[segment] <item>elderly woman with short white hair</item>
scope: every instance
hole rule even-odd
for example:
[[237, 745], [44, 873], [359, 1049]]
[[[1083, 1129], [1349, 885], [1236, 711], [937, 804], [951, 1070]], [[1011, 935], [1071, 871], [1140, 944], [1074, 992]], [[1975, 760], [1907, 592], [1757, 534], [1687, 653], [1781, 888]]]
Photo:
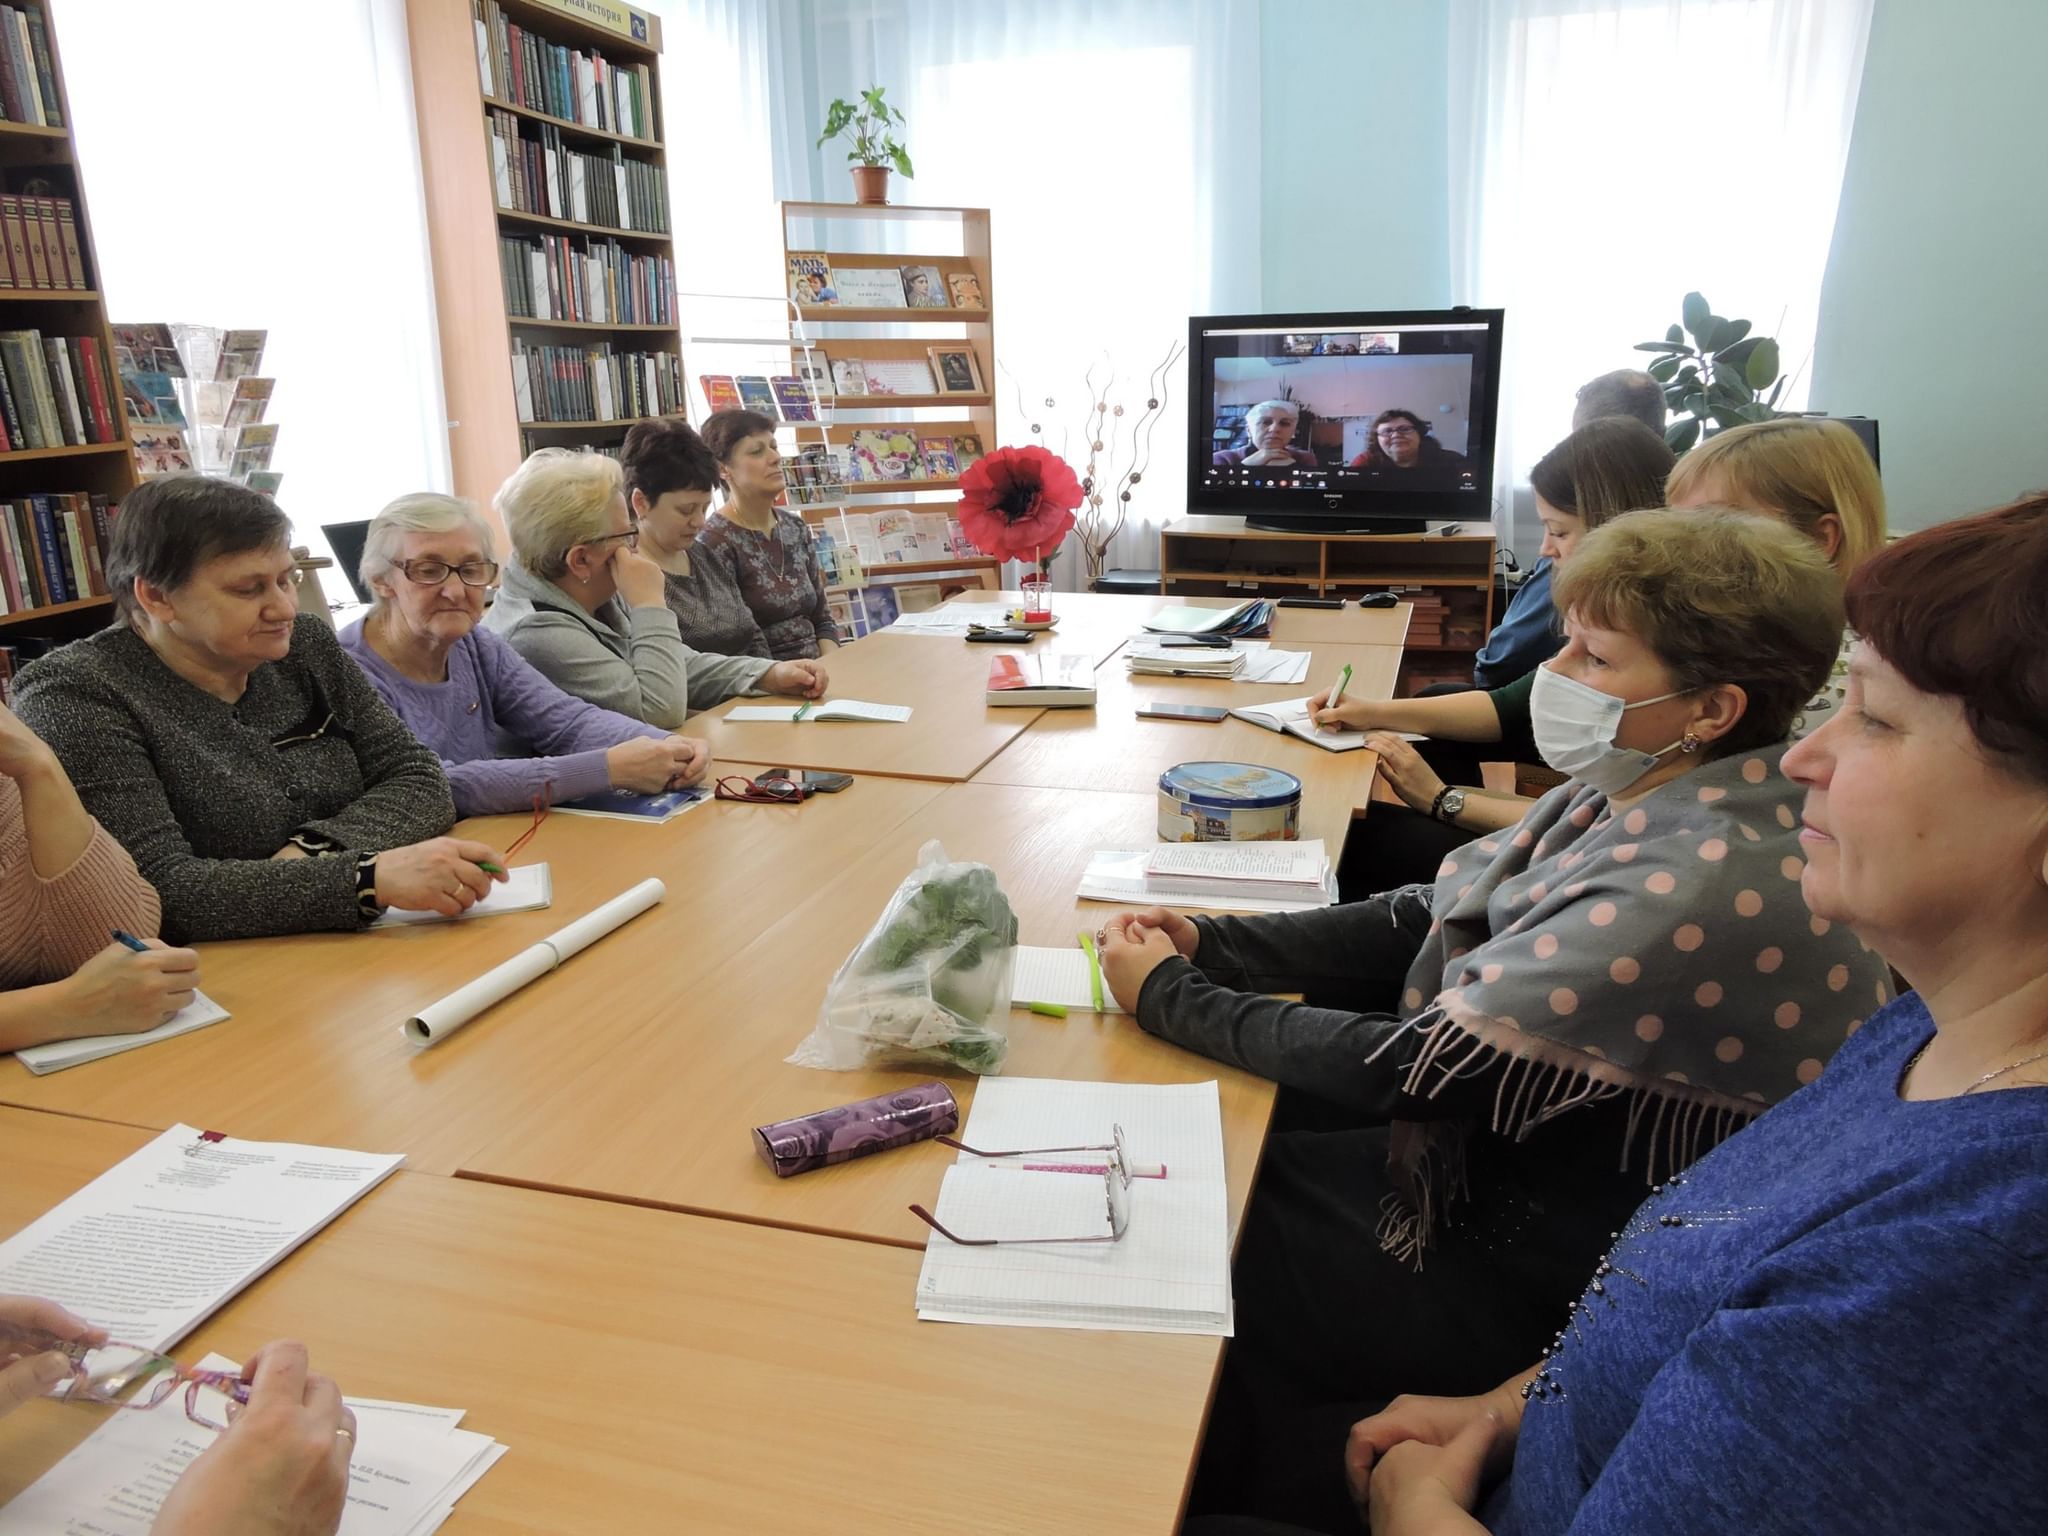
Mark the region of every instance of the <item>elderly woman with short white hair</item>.
[[590, 703], [669, 730], [681, 725], [690, 710], [708, 708], [736, 695], [773, 693], [815, 698], [823, 696], [827, 675], [816, 660], [783, 661], [697, 652], [683, 644], [677, 618], [667, 605], [663, 569], [638, 550], [638, 528], [627, 505], [620, 465], [604, 455], [549, 448], [536, 451], [501, 486], [494, 504], [510, 535], [514, 553], [486, 623], [556, 686]]
[[344, 630], [341, 641], [400, 719], [442, 760], [461, 816], [520, 811], [540, 796], [551, 804], [618, 788], [654, 794], [700, 782], [711, 757], [705, 742], [673, 735], [626, 715], [592, 705], [563, 691], [522, 658], [504, 638], [481, 627], [485, 592], [498, 573], [491, 531], [468, 502], [436, 493], [401, 496], [375, 516], [366, 538], [359, 575], [377, 599], [370, 613]]
[[1311, 450], [1290, 446], [1299, 428], [1300, 408], [1294, 401], [1274, 399], [1260, 402], [1251, 407], [1245, 418], [1245, 446], [1214, 452], [1211, 464], [1220, 467], [1242, 466], [1251, 467], [1300, 464], [1313, 467], [1318, 463]]

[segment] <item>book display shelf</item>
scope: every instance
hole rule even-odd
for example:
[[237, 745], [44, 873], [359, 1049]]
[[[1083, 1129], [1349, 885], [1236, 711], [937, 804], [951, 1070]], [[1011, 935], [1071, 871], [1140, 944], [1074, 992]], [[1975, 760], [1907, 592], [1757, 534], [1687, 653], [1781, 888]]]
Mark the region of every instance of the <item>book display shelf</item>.
[[826, 537], [841, 578], [833, 582], [835, 611], [858, 633], [890, 622], [898, 605], [928, 606], [964, 587], [999, 587], [1001, 562], [978, 553], [934, 549], [933, 525], [957, 503], [961, 462], [995, 447], [993, 294], [989, 211], [984, 209], [784, 201], [782, 207], [785, 265], [783, 280], [794, 318], [788, 370], [816, 386], [817, 421], [786, 423], [795, 473], [789, 502]]
[[[30, 34], [30, 49], [18, 58], [7, 40], [6, 88], [0, 100], [0, 213], [6, 214], [7, 246], [0, 259], [0, 339], [7, 361], [6, 448], [0, 454], [0, 666], [0, 677], [47, 642], [75, 638], [104, 624], [111, 614], [89, 502], [115, 507], [137, 482], [130, 447], [129, 424], [113, 365], [114, 351], [92, 238], [57, 35], [57, 17], [88, 23], [88, 9], [28, 0], [16, 5]], [[22, 416], [33, 403], [11, 399], [16, 379], [30, 366], [37, 370], [42, 389], [64, 389], [58, 358], [69, 357], [74, 426], [65, 427], [65, 400], [43, 400], [38, 444]], [[47, 240], [25, 222], [39, 215]]]
[[631, 422], [684, 407], [660, 66], [660, 18], [615, 0], [408, 0], [407, 13], [455, 490], [483, 507], [526, 453], [544, 446], [589, 447], [615, 455]]
[[1160, 533], [1162, 583], [1165, 593], [1203, 596], [1356, 598], [1387, 591], [1413, 606], [1398, 685], [1403, 697], [1436, 682], [1470, 681], [1472, 661], [1491, 627], [1496, 541], [1490, 526], [1484, 534], [1430, 532], [1421, 534], [1276, 533], [1248, 530], [1243, 517], [1195, 514], [1168, 523]]

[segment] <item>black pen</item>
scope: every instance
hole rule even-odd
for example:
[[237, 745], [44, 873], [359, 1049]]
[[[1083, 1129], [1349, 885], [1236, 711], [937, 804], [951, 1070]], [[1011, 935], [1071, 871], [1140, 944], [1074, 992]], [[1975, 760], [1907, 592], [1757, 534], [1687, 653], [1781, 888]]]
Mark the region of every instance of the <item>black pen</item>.
[[149, 946], [134, 936], [120, 929], [113, 929], [112, 938], [118, 943], [133, 951], [146, 954], [149, 950]]

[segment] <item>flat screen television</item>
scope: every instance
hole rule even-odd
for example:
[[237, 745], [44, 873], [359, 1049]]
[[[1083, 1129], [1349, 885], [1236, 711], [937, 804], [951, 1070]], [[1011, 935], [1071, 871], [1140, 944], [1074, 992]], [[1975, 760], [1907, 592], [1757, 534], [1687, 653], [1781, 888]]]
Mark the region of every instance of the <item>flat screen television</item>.
[[1503, 311], [1457, 308], [1448, 310], [1196, 317], [1190, 320], [1189, 504], [1192, 511], [1245, 515], [1250, 527], [1274, 531], [1418, 532], [1426, 522], [1490, 519]]

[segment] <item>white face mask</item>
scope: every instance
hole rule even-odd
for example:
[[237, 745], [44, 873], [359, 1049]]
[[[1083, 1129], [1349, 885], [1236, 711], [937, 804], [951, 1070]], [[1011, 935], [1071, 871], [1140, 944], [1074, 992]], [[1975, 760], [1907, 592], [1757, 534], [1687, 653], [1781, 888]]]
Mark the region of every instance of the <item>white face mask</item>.
[[1674, 741], [1653, 754], [1616, 746], [1614, 740], [1623, 712], [1680, 696], [1684, 689], [1630, 703], [1561, 674], [1546, 665], [1537, 667], [1530, 700], [1533, 736], [1542, 758], [1549, 767], [1607, 796], [1620, 795], [1658, 764], [1659, 759], [1683, 741]]

